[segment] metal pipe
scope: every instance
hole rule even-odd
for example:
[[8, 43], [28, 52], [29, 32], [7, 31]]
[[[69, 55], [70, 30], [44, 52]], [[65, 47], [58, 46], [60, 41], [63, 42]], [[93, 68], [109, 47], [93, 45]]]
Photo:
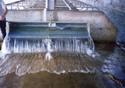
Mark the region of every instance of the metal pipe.
[[46, 0], [46, 9], [50, 10], [54, 10], [55, 8], [55, 0]]

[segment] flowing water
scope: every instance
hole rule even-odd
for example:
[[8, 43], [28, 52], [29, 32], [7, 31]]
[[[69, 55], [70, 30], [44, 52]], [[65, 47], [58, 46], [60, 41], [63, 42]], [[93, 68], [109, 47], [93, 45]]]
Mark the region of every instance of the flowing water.
[[[0, 64], [1, 67], [0, 72], [0, 76], [6, 75], [10, 73], [14, 72], [19, 76], [26, 75], [24, 74], [30, 73], [34, 73], [42, 71], [46, 71], [52, 73], [60, 74], [62, 73], [75, 72], [92, 73], [96, 71], [96, 65], [97, 67], [99, 66], [95, 64], [97, 63], [92, 63], [97, 61], [91, 59], [91, 57], [95, 57], [94, 51], [93, 48], [94, 47], [88, 39], [11, 39], [13, 38], [9, 39], [8, 36], [4, 41], [2, 49], [2, 52], [3, 56], [1, 57]], [[95, 68], [92, 67], [94, 66]], [[91, 65], [88, 65], [89, 64]]]
[[2, 48], [2, 52], [7, 53], [7, 52], [20, 53], [32, 53], [43, 52], [41, 53], [46, 52], [56, 52], [60, 51], [63, 52], [65, 51], [70, 52], [85, 53], [88, 48], [92, 49], [93, 51], [94, 46], [89, 39], [74, 39], [76, 38], [70, 39], [72, 38], [68, 39], [59, 39], [61, 38], [53, 39], [49, 38], [43, 39], [17, 39], [19, 38], [15, 39], [17, 38], [14, 39], [10, 38], [6, 38], [4, 41], [4, 43]]
[[3, 59], [1, 57], [0, 64], [0, 75], [1, 73], [0, 82], [0, 88], [124, 88], [125, 86], [125, 52], [118, 47], [113, 44], [96, 44], [96, 52], [97, 52], [95, 57], [92, 57], [86, 54], [72, 53], [67, 52], [63, 53], [60, 52], [52, 53], [53, 59], [49, 60], [44, 59], [45, 55], [46, 54], [40, 53], [27, 53], [29, 54], [24, 53], [8, 54], [3, 57], [7, 59]]
[[94, 44], [90, 37], [89, 39], [74, 39], [76, 38], [70, 39], [49, 39], [51, 38], [36, 40], [38, 39], [32, 40], [34, 39], [10, 39], [8, 36], [4, 41], [1, 53], [0, 62], [0, 88], [124, 88], [125, 86], [125, 51], [122, 50], [118, 47], [113, 44], [96, 44], [96, 48], [94, 51]]

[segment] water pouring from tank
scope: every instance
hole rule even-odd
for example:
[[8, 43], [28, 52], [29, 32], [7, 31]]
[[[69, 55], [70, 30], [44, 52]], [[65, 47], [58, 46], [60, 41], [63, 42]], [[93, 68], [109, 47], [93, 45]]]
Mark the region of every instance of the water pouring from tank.
[[[3, 42], [2, 47], [0, 53], [0, 88], [42, 88], [40, 87], [48, 88], [52, 87], [53, 88], [89, 88], [125, 88], [125, 64], [124, 39], [123, 35], [125, 34], [124, 25], [125, 12], [124, 11], [124, 0], [9, 0], [8, 5], [7, 3], [8, 13], [6, 18], [7, 20], [7, 29], [8, 33]], [[91, 33], [89, 32], [91, 28]], [[95, 41], [95, 46], [93, 45]]]
[[23, 75], [27, 73], [34, 73], [42, 71], [45, 71], [58, 74], [68, 72], [81, 72], [86, 73], [91, 72], [95, 72], [95, 68], [92, 68], [97, 65], [95, 64], [90, 64], [96, 62], [94, 61], [89, 58], [95, 54], [93, 54], [94, 50], [94, 43], [90, 35], [90, 25], [85, 23], [59, 23], [51, 22], [47, 23], [19, 22], [9, 22], [9, 32], [5, 39], [3, 43], [2, 50], [3, 55], [4, 53], [4, 58], [0, 60], [1, 64], [0, 65], [1, 69], [0, 70], [0, 75], [5, 75], [9, 73], [15, 72], [19, 76]]
[[89, 24], [81, 23], [57, 23], [53, 22], [45, 23], [35, 23], [17, 22], [10, 22], [9, 25], [9, 31], [8, 35], [4, 41], [3, 47], [3, 52], [5, 53], [9, 52], [10, 53], [37, 53], [39, 52], [46, 53], [46, 55], [49, 55], [49, 53], [54, 52], [62, 52], [79, 53], [85, 53], [89, 52], [86, 50], [93, 51], [94, 49], [94, 44], [92, 39], [90, 35], [90, 26]]

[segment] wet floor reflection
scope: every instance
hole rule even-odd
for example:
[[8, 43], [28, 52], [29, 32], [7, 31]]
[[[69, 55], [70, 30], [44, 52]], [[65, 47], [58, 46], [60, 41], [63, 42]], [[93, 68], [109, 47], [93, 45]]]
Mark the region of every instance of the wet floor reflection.
[[[61, 74], [59, 75], [51, 73], [45, 72], [40, 72], [38, 73], [26, 75], [19, 77], [13, 74], [10, 74], [5, 77], [4, 78], [3, 83], [0, 84], [0, 87], [3, 88], [105, 88], [105, 86], [100, 80], [98, 76], [94, 74], [90, 74], [76, 73]], [[109, 86], [108, 88], [110, 88]]]

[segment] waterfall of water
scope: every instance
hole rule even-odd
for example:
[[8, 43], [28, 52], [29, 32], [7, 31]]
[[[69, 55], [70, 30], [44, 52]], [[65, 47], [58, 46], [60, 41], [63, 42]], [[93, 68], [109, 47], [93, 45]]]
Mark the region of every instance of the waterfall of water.
[[[15, 36], [16, 37], [12, 37], [8, 35], [4, 40], [2, 47], [2, 52], [5, 53], [40, 53], [38, 52], [46, 53], [46, 58], [50, 59], [51, 57], [52, 59], [51, 53], [54, 52], [64, 52], [75, 53], [79, 53], [91, 55], [93, 53], [94, 49], [94, 43], [91, 37], [90, 32], [90, 25], [88, 24], [86, 29], [88, 30], [86, 31], [85, 31], [87, 35], [85, 35], [85, 38], [82, 36], [78, 38], [72, 37], [74, 38], [69, 38], [68, 37], [69, 36], [70, 37], [71, 37], [72, 34], [69, 33], [69, 35], [67, 36], [67, 35], [66, 33], [67, 38], [64, 37], [65, 38], [53, 38], [49, 37], [49, 35], [48, 33], [48, 37], [44, 38], [19, 38]], [[50, 27], [56, 27], [56, 24], [51, 24], [53, 23], [49, 24]], [[62, 29], [66, 30], [62, 27], [55, 31], [54, 29], [55, 32], [59, 30], [59, 29], [64, 30]], [[77, 35], [79, 35], [78, 29], [75, 34]], [[81, 34], [81, 32], [84, 33], [80, 28]], [[59, 34], [61, 32], [60, 30]], [[56, 35], [60, 36], [57, 34], [56, 34]], [[59, 27], [61, 27], [60, 25]], [[64, 27], [66, 27], [65, 25]], [[69, 30], [71, 30], [70, 28]], [[49, 33], [49, 31], [47, 32]], [[65, 36], [64, 34], [63, 36]], [[78, 31], [78, 34], [77, 33]]]
[[31, 53], [44, 52], [42, 53], [49, 52], [69, 52], [84, 53], [88, 50], [86, 49], [93, 49], [90, 40], [86, 39], [73, 39], [75, 38], [71, 39], [53, 39], [49, 38], [45, 39], [18, 39], [14, 38], [16, 39], [10, 39], [9, 37], [5, 39], [2, 47], [2, 52], [7, 53], [7, 52], [18, 53]]
[[[90, 64], [95, 62], [94, 61], [89, 59], [88, 55], [91, 56], [93, 55], [94, 49], [94, 43], [91, 37], [90, 33], [90, 29], [89, 27], [84, 29], [83, 31], [81, 26], [80, 30], [77, 25], [73, 26], [76, 29], [71, 30], [71, 28], [69, 28], [70, 24], [69, 25], [63, 26], [62, 25], [57, 27], [58, 29], [59, 30], [56, 29], [47, 31], [44, 29], [39, 29], [41, 30], [39, 31], [44, 30], [48, 33], [45, 38], [41, 38], [36, 36], [36, 38], [30, 38], [32, 37], [31, 34], [29, 39], [26, 35], [24, 35], [24, 37], [19, 37], [23, 35], [19, 34], [26, 31], [22, 31], [21, 28], [18, 32], [18, 29], [16, 32], [12, 31], [11, 33], [17, 33], [17, 36], [13, 37], [12, 36], [8, 34], [4, 40], [3, 42], [2, 49], [2, 53], [4, 53], [4, 58], [2, 59], [0, 59], [0, 76], [3, 75], [5, 75], [9, 73], [14, 72], [18, 75], [23, 75], [27, 73], [33, 73], [41, 71], [45, 71], [57, 73], [74, 72], [81, 72], [86, 73], [95, 71], [95, 68]], [[49, 37], [49, 32], [53, 32], [53, 34], [57, 34], [57, 36], [53, 38]], [[54, 27], [57, 25], [53, 24], [49, 24], [50, 27]], [[29, 27], [29, 25], [23, 25], [26, 27]], [[83, 32], [84, 36], [81, 36]], [[30, 32], [30, 31], [27, 32], [27, 34]], [[36, 30], [35, 33], [38, 33]], [[68, 31], [66, 30], [70, 30], [70, 32]], [[27, 30], [30, 29], [28, 28], [27, 28]], [[43, 32], [45, 31], [40, 32], [43, 33]], [[76, 37], [76, 38], [74, 37], [75, 35]], [[90, 66], [88, 65], [89, 63], [90, 65]], [[88, 29], [87, 31], [85, 30]], [[61, 35], [61, 39], [60, 37]]]
[[[0, 59], [0, 76], [2, 76], [12, 72], [15, 72], [18, 76], [24, 75], [27, 73], [33, 73], [41, 71], [45, 71], [60, 74], [60, 73], [73, 72], [81, 72], [86, 73], [95, 72], [95, 67], [92, 66], [91, 63], [95, 63], [93, 59], [92, 61], [89, 59], [87, 59], [91, 57], [87, 57], [83, 55], [85, 54], [87, 54], [89, 55], [92, 53], [93, 49], [93, 45], [91, 40], [89, 39], [74, 39], [76, 38], [68, 39], [62, 39], [64, 38], [56, 39], [47, 38], [41, 39], [25, 39], [9, 38], [9, 36], [7, 36], [4, 41], [2, 48], [2, 53], [5, 53], [5, 55], [4, 59]], [[53, 58], [55, 59], [52, 59]], [[91, 65], [88, 65], [89, 64]]]

